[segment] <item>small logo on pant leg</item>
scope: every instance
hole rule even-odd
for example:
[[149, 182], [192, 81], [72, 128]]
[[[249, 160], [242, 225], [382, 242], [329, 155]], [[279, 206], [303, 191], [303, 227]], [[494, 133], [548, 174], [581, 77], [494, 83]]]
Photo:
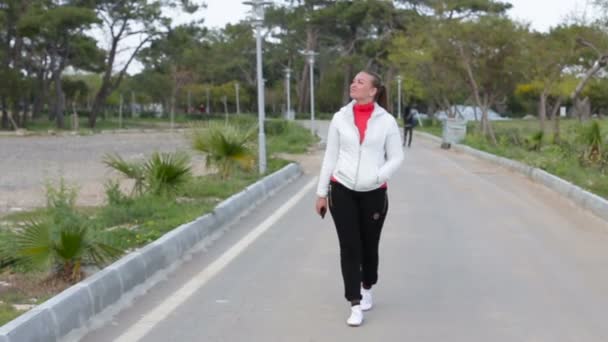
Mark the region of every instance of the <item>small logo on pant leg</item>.
[[373, 216], [373, 220], [379, 220], [380, 216], [381, 216], [380, 213], [374, 213]]

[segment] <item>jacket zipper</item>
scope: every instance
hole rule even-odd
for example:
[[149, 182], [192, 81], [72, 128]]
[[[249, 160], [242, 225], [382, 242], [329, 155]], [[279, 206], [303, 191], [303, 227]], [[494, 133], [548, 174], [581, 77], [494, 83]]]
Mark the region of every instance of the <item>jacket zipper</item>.
[[[361, 146], [363, 142], [361, 140], [361, 136], [359, 132], [359, 130], [356, 124], [354, 124], [354, 108], [353, 110], [353, 124], [359, 141], [358, 148], [358, 158], [357, 162], [355, 178], [354, 183], [354, 187], [353, 185], [354, 190], [357, 190], [358, 177], [359, 173], [361, 154]], [[369, 118], [368, 120], [368, 125], [369, 123]], [[371, 115], [370, 118], [371, 120]]]
[[358, 152], [357, 169], [355, 177], [354, 188], [356, 191], [357, 189], [358, 178], [360, 165], [361, 153], [361, 147], [359, 146]]
[[[358, 177], [360, 168], [361, 152], [361, 147], [363, 143], [361, 140], [361, 138], [358, 127], [354, 123], [354, 109], [353, 112], [353, 125], [355, 126], [355, 130], [357, 134], [358, 139], [360, 142], [358, 145], [358, 155], [357, 166], [354, 184], [354, 190], [357, 190]], [[368, 120], [367, 124], [367, 128], [371, 127], [370, 126], [370, 122], [374, 116], [372, 111], [372, 114]]]

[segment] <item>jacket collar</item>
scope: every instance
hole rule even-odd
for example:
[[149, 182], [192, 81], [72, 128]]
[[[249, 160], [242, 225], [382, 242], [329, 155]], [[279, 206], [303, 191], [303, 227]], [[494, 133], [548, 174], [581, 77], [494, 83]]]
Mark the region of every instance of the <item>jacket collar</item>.
[[[354, 106], [356, 102], [357, 101], [353, 100], [341, 109], [345, 114], [351, 116], [349, 117], [354, 117]], [[377, 116], [385, 114], [388, 114], [388, 112], [376, 102], [374, 102], [374, 109], [372, 113], [371, 117]]]

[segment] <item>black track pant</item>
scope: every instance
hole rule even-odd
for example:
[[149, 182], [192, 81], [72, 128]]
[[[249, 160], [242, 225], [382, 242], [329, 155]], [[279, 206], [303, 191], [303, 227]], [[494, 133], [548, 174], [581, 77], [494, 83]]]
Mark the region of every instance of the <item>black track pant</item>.
[[345, 288], [345, 297], [349, 302], [361, 300], [360, 285], [369, 288], [377, 282], [378, 276], [378, 249], [381, 232], [388, 208], [388, 200], [385, 187], [367, 192], [359, 192], [353, 191], [336, 182], [331, 181], [329, 190], [328, 199], [330, 211], [336, 227], [340, 248], [341, 269]]
[[[412, 141], [413, 131], [413, 127], [411, 126], [404, 126], [404, 133], [403, 142], [403, 146], [406, 146], [406, 140], [407, 142], [407, 146], [410, 146]], [[409, 141], [408, 138], [408, 132], [409, 134]]]

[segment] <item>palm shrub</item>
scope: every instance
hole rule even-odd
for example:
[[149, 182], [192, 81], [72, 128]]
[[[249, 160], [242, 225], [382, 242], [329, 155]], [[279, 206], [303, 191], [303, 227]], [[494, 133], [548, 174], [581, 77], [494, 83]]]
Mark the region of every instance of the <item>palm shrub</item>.
[[581, 161], [584, 163], [588, 162], [593, 163], [597, 163], [601, 160], [602, 156], [601, 145], [602, 147], [602, 138], [600, 125], [597, 121], [593, 121], [590, 125], [584, 126], [579, 129], [578, 138], [579, 142], [584, 146], [584, 148], [580, 157]]
[[120, 206], [121, 205], [126, 205], [131, 203], [132, 199], [124, 194], [122, 192], [120, 188], [120, 183], [116, 180], [109, 180], [104, 184], [107, 202], [111, 206], [116, 205]]
[[[156, 195], [165, 194], [173, 192], [182, 184], [186, 182], [191, 175], [191, 170], [189, 157], [185, 154], [180, 152], [172, 153], [166, 153], [154, 152], [147, 161], [140, 161], [130, 162], [117, 155], [108, 155], [104, 156], [103, 162], [109, 167], [117, 171], [126, 177], [133, 180], [134, 184], [132, 194], [141, 195], [144, 193], [151, 193]], [[116, 185], [112, 191], [116, 191]]]
[[176, 153], [161, 153], [155, 152], [144, 165], [146, 183], [148, 192], [158, 195], [173, 193], [183, 184], [188, 180], [191, 175], [190, 159], [186, 154], [178, 152]]
[[539, 130], [531, 136], [525, 140], [527, 147], [528, 150], [533, 151], [540, 151], [540, 150], [542, 146], [544, 136], [544, 132], [543, 130]]
[[116, 154], [106, 154], [103, 158], [102, 162], [111, 168], [117, 171], [127, 178], [134, 181], [134, 185], [131, 193], [135, 195], [140, 195], [144, 193], [145, 178], [143, 164], [140, 162], [133, 162], [125, 161], [123, 158]]
[[82, 277], [82, 264], [94, 264], [100, 267], [121, 255], [123, 251], [115, 247], [109, 242], [105, 242], [101, 235], [89, 225], [89, 221], [81, 217], [79, 220], [73, 220], [68, 224], [57, 226], [50, 220], [28, 220], [23, 227], [17, 231], [12, 239], [14, 244], [14, 257], [17, 263], [22, 265], [29, 269], [51, 268], [55, 275], [71, 282], [78, 282]]
[[53, 276], [61, 277], [70, 282], [78, 282], [82, 277], [82, 265], [87, 264], [94, 264], [100, 267], [121, 255], [123, 251], [115, 246], [113, 242], [96, 230], [92, 224], [91, 220], [79, 214], [74, 207], [76, 190], [67, 187], [63, 181], [58, 188], [47, 185], [47, 215], [40, 217], [30, 217], [19, 227], [4, 236], [5, 242], [0, 245], [0, 258], [8, 264], [17, 265], [25, 270], [51, 269]]
[[249, 171], [254, 167], [255, 159], [250, 145], [255, 135], [255, 129], [244, 130], [232, 125], [222, 125], [214, 124], [205, 129], [197, 129], [192, 132], [190, 138], [192, 146], [195, 150], [205, 154], [207, 165], [217, 168], [221, 178], [225, 180], [238, 168]]
[[289, 122], [285, 120], [281, 119], [276, 119], [272, 120], [265, 120], [264, 124], [266, 124], [264, 128], [265, 132], [268, 136], [278, 136], [284, 134], [288, 131], [289, 127]]

